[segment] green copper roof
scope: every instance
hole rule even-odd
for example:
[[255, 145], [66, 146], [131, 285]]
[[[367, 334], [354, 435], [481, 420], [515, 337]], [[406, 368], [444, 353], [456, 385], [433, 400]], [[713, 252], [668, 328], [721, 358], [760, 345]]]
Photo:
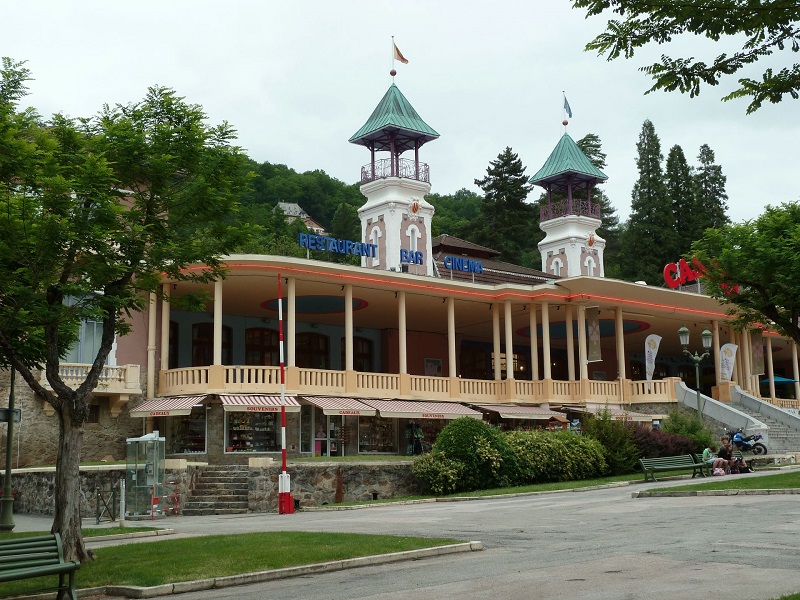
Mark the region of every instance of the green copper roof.
[[374, 143], [375, 151], [390, 151], [390, 136], [394, 136], [395, 151], [399, 153], [438, 138], [439, 134], [424, 122], [395, 84], [392, 84], [367, 121], [349, 140], [352, 143], [368, 146]]
[[568, 134], [565, 133], [545, 163], [536, 174], [529, 179], [530, 183], [542, 186], [563, 181], [568, 176], [578, 180], [595, 182], [607, 180], [607, 176], [593, 165]]

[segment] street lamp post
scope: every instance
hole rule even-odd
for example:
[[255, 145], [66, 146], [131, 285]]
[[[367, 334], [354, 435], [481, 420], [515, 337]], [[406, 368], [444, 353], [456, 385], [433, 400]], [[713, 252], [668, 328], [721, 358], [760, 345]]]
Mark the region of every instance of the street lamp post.
[[15, 370], [12, 366], [10, 379], [9, 406], [7, 412], [7, 420], [6, 454], [3, 495], [0, 499], [0, 532], [8, 532], [12, 531], [15, 525], [13, 518], [13, 490], [11, 482], [13, 439], [14, 407], [14, 390]]
[[681, 345], [683, 349], [683, 353], [691, 359], [695, 367], [696, 383], [697, 416], [701, 426], [703, 422], [701, 405], [700, 382], [700, 365], [702, 361], [710, 356], [709, 352], [712, 342], [712, 334], [707, 328], [701, 333], [702, 345], [705, 352], [701, 355], [696, 352], [692, 353], [688, 349], [690, 334], [689, 330], [684, 324], [678, 332]]

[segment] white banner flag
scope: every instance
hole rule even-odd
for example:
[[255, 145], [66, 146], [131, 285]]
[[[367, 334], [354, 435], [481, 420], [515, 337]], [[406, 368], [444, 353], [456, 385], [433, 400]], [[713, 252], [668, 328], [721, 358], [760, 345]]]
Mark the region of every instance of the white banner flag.
[[720, 379], [722, 382], [731, 381], [738, 345], [731, 343], [725, 343], [720, 350]]
[[661, 336], [655, 334], [651, 334], [646, 337], [645, 346], [646, 370], [646, 380], [652, 380], [655, 368], [655, 362], [661, 340]]

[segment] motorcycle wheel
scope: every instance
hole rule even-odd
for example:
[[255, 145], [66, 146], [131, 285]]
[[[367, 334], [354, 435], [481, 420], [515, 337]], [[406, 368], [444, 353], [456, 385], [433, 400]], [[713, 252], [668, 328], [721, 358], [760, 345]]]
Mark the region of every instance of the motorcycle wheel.
[[758, 443], [753, 446], [752, 450], [754, 454], [758, 455], [763, 454], [767, 454], [767, 449], [765, 445], [761, 443]]

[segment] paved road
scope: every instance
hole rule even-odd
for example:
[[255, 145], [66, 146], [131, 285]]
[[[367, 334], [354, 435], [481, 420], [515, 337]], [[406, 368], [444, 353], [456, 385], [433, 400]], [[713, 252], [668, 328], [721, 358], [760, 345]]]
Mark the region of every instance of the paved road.
[[412, 562], [370, 567], [191, 594], [192, 600], [221, 599], [254, 600], [268, 598], [342, 600], [346, 599], [383, 600], [402, 598], [515, 599], [665, 599], [716, 599], [727, 597], [764, 600], [800, 591], [800, 501], [791, 495], [660, 498], [633, 499], [630, 493], [642, 485], [597, 490], [464, 502], [408, 505], [333, 512], [301, 512], [294, 515], [261, 515], [171, 518], [162, 523], [175, 528], [181, 536], [223, 532], [289, 530], [358, 532], [450, 537], [483, 541], [486, 550]]

